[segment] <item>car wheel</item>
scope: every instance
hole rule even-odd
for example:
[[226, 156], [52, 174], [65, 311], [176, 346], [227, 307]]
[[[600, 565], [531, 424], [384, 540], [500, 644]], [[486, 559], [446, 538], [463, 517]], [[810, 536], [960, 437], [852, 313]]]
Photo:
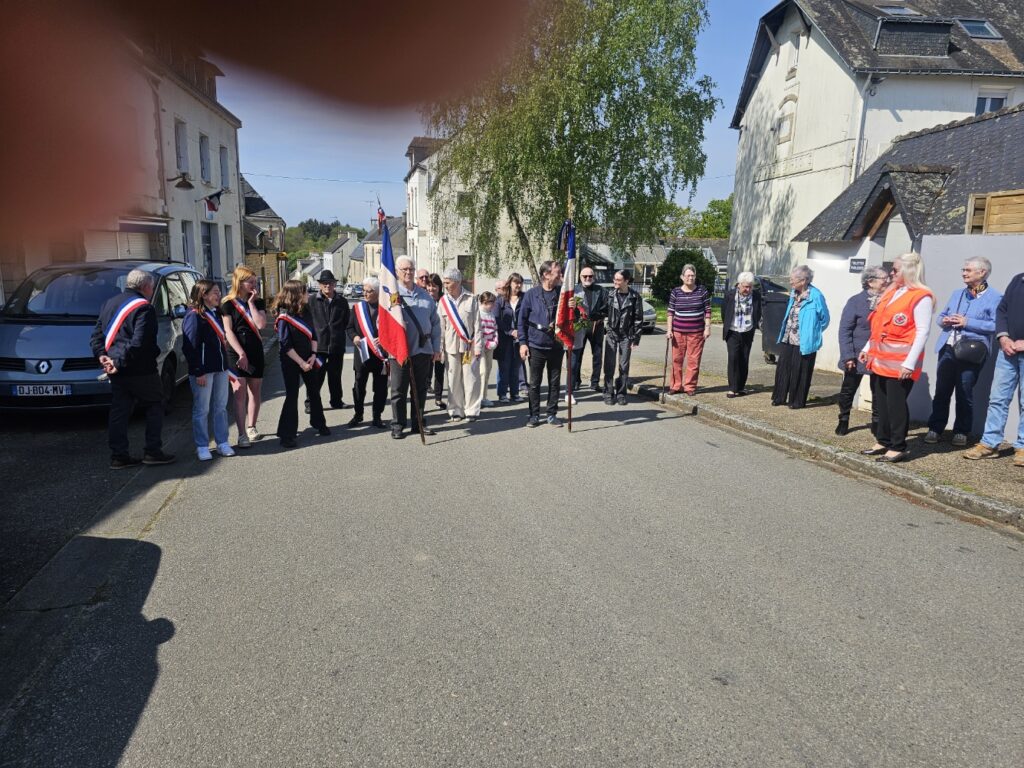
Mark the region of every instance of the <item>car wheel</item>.
[[176, 388], [176, 384], [175, 365], [173, 360], [169, 358], [164, 363], [161, 374], [161, 381], [165, 411], [170, 409]]

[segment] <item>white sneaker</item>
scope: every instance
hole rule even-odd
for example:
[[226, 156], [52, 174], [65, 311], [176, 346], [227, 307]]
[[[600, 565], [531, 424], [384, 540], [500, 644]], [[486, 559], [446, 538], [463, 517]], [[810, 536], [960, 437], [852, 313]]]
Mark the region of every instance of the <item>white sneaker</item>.
[[240, 434], [237, 441], [237, 447], [241, 449], [247, 449], [251, 447], [251, 443], [248, 437], [244, 434]]
[[197, 447], [197, 457], [199, 461], [209, 461], [213, 459], [212, 453], [209, 448], [203, 447]]
[[235, 452], [227, 442], [217, 445], [217, 453], [223, 457], [232, 457], [236, 455]]
[[250, 442], [254, 442], [258, 441], [264, 436], [258, 432], [257, 428], [253, 425], [246, 428], [246, 434]]
[[567, 395], [565, 399], [565, 403], [570, 403], [574, 405], [578, 403], [574, 395]]

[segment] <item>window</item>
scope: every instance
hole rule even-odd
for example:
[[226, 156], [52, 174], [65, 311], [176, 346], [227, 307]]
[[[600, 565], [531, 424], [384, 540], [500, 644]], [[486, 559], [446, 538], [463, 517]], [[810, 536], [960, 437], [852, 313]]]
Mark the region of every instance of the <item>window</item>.
[[200, 134], [199, 148], [200, 150], [200, 170], [202, 181], [209, 183], [212, 177], [211, 172], [210, 141], [208, 136]]
[[183, 260], [190, 265], [194, 264], [195, 253], [194, 234], [193, 223], [188, 220], [181, 221], [182, 239], [182, 248]]
[[1002, 37], [989, 21], [984, 20], [970, 19], [957, 19], [960, 25], [972, 38], [989, 39], [1001, 39]]
[[229, 156], [228, 149], [222, 145], [219, 148], [220, 180], [222, 189], [231, 189], [231, 178], [229, 166]]
[[188, 307], [189, 302], [189, 296], [191, 289], [182, 284], [177, 275], [170, 275], [164, 278], [162, 287], [166, 288], [168, 305], [172, 311], [174, 307], [182, 306]]
[[185, 122], [176, 119], [175, 124], [175, 142], [176, 148], [177, 168], [180, 173], [187, 173], [189, 170], [189, 164], [187, 134], [187, 127]]
[[892, 16], [921, 16], [921, 13], [911, 8], [904, 6], [878, 6], [878, 9]]
[[229, 224], [224, 226], [225, 250], [225, 255], [227, 264], [233, 267], [234, 252], [232, 239], [233, 235], [232, 228]]
[[206, 222], [201, 222], [202, 262], [202, 268], [207, 278], [213, 278], [216, 273], [216, 269], [219, 265], [219, 258], [217, 236], [217, 225]]
[[794, 32], [791, 36], [791, 45], [789, 55], [789, 66], [787, 79], [794, 76], [799, 63], [801, 44], [801, 36], [800, 32]]
[[1003, 108], [1007, 105], [1009, 92], [1005, 91], [992, 91], [982, 90], [976, 100], [975, 115], [979, 115], [989, 112], [993, 112]]

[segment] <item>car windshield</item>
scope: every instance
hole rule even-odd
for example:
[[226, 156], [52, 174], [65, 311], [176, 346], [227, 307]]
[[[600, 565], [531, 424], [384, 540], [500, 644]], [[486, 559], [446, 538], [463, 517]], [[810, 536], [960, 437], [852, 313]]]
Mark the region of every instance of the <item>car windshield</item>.
[[97, 266], [63, 271], [52, 269], [39, 270], [28, 277], [17, 289], [1, 311], [4, 316], [98, 316], [102, 304], [113, 296], [123, 291], [128, 270]]

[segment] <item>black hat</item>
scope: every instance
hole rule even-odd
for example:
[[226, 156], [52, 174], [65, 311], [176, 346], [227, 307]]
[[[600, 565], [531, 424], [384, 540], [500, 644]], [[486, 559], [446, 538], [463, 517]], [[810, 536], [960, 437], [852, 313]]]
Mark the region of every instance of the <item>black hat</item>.
[[332, 271], [327, 269], [323, 269], [320, 273], [316, 281], [322, 284], [336, 283], [337, 281]]

